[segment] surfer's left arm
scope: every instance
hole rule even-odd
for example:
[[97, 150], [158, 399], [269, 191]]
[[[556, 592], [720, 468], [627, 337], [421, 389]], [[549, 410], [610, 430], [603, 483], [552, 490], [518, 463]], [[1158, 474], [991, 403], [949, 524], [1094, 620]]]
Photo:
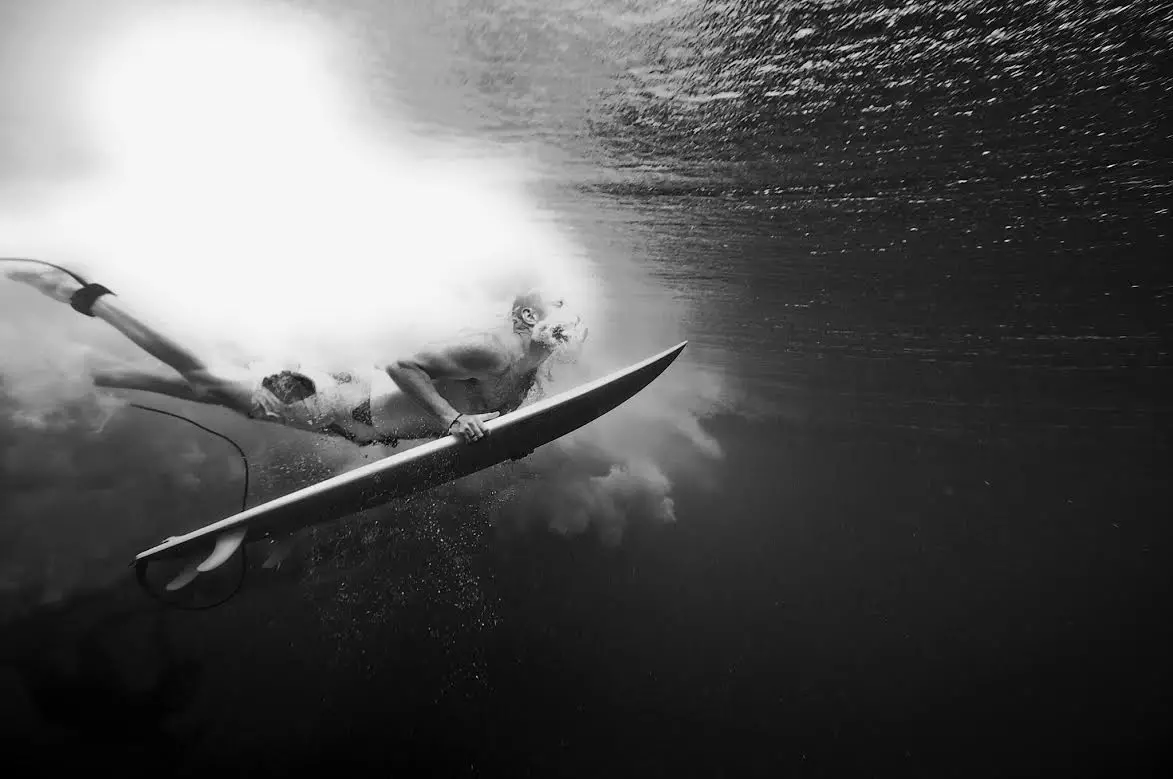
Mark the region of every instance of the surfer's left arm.
[[487, 434], [481, 422], [497, 417], [498, 413], [482, 414], [464, 414], [455, 409], [439, 392], [433, 383], [438, 380], [453, 380], [488, 379], [508, 368], [508, 358], [489, 342], [472, 341], [437, 349], [422, 351], [410, 358], [395, 361], [385, 366], [386, 372], [397, 385], [432, 415], [437, 421], [440, 434], [455, 432], [468, 440], [477, 440]]

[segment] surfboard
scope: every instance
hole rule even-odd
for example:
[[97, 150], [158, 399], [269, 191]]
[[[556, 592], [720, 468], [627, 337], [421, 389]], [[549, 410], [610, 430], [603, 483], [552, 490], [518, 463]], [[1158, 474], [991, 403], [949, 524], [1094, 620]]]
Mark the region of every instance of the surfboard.
[[543, 445], [571, 433], [621, 405], [649, 385], [674, 362], [687, 345], [685, 341], [657, 355], [593, 381], [485, 422], [489, 435], [471, 445], [452, 434], [292, 492], [180, 536], [170, 538], [136, 555], [134, 564], [141, 567], [151, 561], [192, 556], [197, 558], [166, 586], [169, 591], [186, 586], [200, 574], [215, 569], [232, 557], [242, 544], [344, 517], [463, 477], [506, 461], [521, 459]]

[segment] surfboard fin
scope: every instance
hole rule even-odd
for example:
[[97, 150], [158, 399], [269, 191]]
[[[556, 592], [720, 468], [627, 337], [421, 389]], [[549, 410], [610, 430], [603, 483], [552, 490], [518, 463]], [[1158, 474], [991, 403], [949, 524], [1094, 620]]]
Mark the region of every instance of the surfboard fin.
[[183, 588], [192, 582], [199, 574], [197, 563], [193, 562], [185, 567], [182, 572], [173, 579], [165, 586], [165, 590], [169, 592], [173, 592]]
[[286, 560], [291, 553], [299, 540], [301, 535], [300, 533], [294, 533], [276, 542], [273, 546], [268, 556], [262, 565], [262, 569], [273, 569], [280, 568], [281, 564]]
[[246, 530], [239, 530], [228, 533], [224, 533], [218, 537], [213, 551], [197, 568], [197, 572], [204, 573], [214, 570], [222, 565], [240, 548], [246, 534]]

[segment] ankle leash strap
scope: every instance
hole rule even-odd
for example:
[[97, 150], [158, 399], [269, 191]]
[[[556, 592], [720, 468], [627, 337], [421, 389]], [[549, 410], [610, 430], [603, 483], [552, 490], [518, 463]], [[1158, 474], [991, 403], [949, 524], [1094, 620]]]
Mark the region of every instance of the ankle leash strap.
[[70, 304], [73, 309], [87, 316], [93, 317], [92, 307], [97, 299], [104, 295], [113, 294], [111, 290], [101, 284], [93, 283], [85, 285], [76, 291], [71, 297]]

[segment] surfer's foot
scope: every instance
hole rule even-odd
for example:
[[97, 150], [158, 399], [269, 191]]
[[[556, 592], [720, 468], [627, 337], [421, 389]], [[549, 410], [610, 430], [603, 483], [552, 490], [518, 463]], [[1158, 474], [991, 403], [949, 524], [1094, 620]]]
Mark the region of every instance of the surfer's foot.
[[27, 284], [53, 299], [59, 302], [67, 303], [78, 312], [91, 317], [95, 315], [93, 309], [95, 302], [104, 296], [113, 293], [108, 288], [100, 284], [83, 283], [71, 274], [60, 269], [50, 266], [43, 266], [34, 269], [11, 271], [6, 274], [13, 280]]
[[5, 275], [12, 280], [26, 284], [30, 286], [56, 301], [69, 304], [75, 293], [82, 289], [83, 285], [69, 274], [57, 269], [43, 266], [36, 266], [30, 263], [28, 267], [15, 270], [6, 271]]

